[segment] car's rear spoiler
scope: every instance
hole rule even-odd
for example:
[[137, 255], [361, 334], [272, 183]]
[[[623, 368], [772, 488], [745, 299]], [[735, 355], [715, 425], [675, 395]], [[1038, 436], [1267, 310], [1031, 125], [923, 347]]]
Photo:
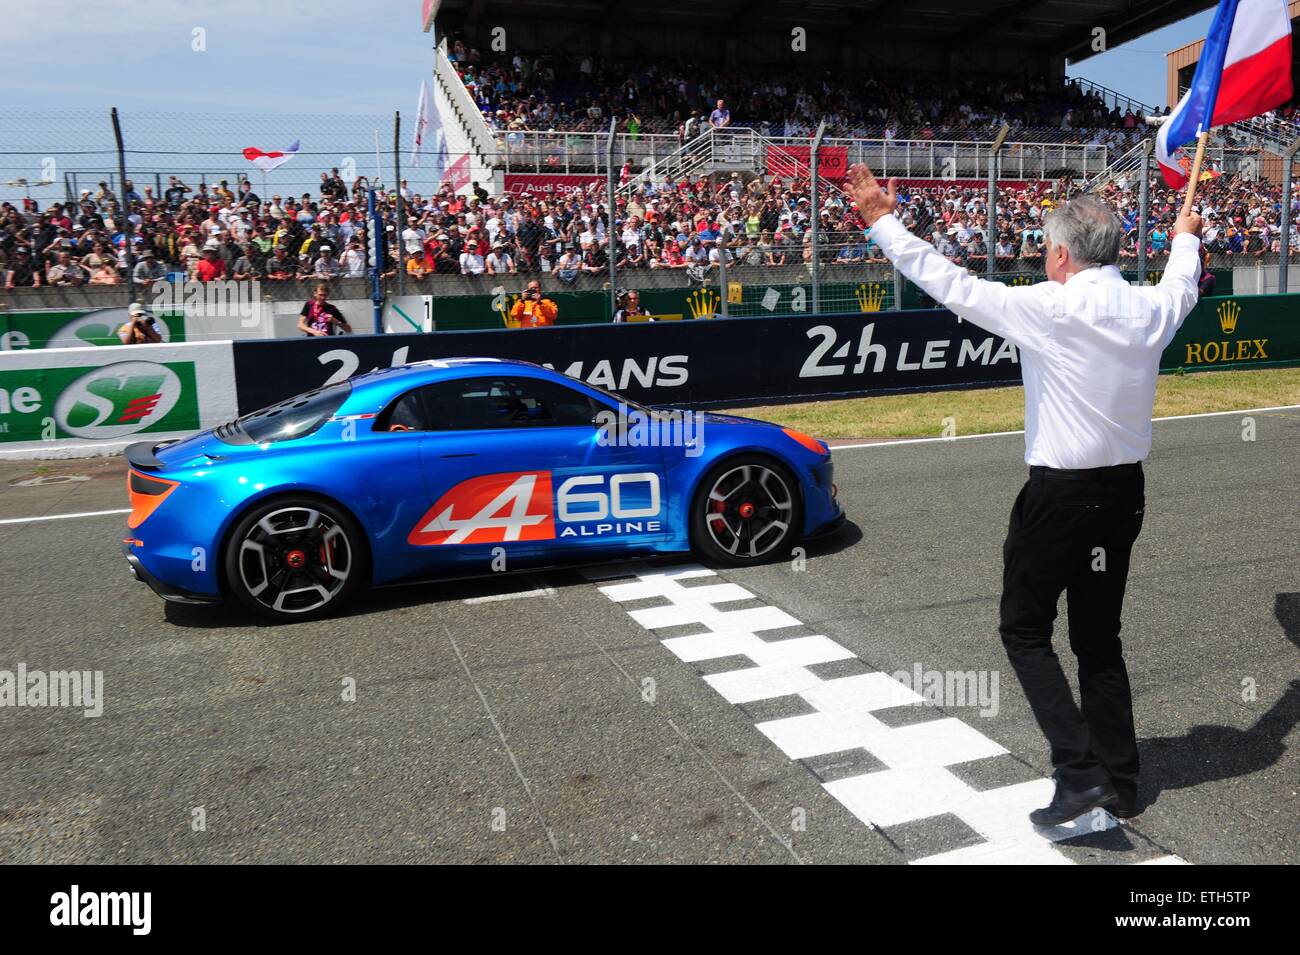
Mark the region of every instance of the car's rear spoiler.
[[161, 469], [166, 465], [155, 455], [156, 451], [176, 442], [173, 440], [160, 442], [147, 441], [134, 443], [127, 446], [124, 453], [127, 461], [131, 467], [144, 470], [156, 470]]

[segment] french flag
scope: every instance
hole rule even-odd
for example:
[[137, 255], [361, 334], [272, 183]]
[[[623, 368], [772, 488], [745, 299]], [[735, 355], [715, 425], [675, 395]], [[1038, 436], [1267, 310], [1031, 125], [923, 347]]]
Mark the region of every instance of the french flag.
[[266, 173], [289, 161], [299, 151], [300, 142], [296, 139], [289, 147], [282, 151], [265, 151], [257, 147], [247, 147], [242, 152], [243, 156]]
[[1156, 155], [1166, 182], [1175, 189], [1187, 183], [1188, 175], [1175, 154], [1178, 149], [1211, 128], [1256, 116], [1292, 99], [1292, 72], [1291, 28], [1287, 0], [1220, 0], [1189, 88], [1157, 134]]

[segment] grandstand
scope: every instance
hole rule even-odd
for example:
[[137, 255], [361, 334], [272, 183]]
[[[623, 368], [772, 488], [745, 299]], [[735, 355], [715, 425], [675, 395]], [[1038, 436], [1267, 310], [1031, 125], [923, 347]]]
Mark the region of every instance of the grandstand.
[[[175, 193], [163, 171], [127, 190], [107, 171], [98, 190], [68, 188], [64, 202], [45, 208], [0, 205], [0, 273], [30, 300], [37, 284], [73, 295], [95, 284], [118, 284], [127, 273], [121, 200], [131, 207], [135, 254], [150, 251], [164, 274], [193, 277], [206, 247], [214, 247], [228, 277], [256, 278], [290, 299], [305, 281], [362, 279], [364, 187], [377, 184], [390, 245], [384, 281], [404, 290], [474, 295], [523, 273], [545, 273], [553, 287], [578, 292], [608, 284], [611, 256], [621, 284], [641, 288], [717, 288], [721, 313], [761, 307], [720, 294], [730, 282], [793, 290], [812, 280], [839, 289], [823, 307], [887, 307], [904, 304], [889, 268], [839, 187], [848, 166], [856, 161], [903, 180], [903, 221], [956, 262], [1015, 283], [1041, 274], [1043, 213], [1083, 188], [1113, 204], [1125, 223], [1124, 263], [1141, 278], [1160, 270], [1178, 198], [1152, 175], [1145, 235], [1139, 234], [1140, 179], [1156, 108], [1063, 73], [1067, 58], [1086, 58], [1093, 29], [1101, 24], [1111, 45], [1141, 34], [1210, 3], [952, 3], [930, 0], [904, 7], [866, 1], [829, 4], [723, 0], [716, 3], [425, 2], [424, 22], [438, 37], [431, 87], [446, 138], [448, 170], [440, 183], [426, 164], [400, 193], [377, 168], [371, 180], [341, 181], [336, 170], [282, 197], [231, 176], [228, 188], [189, 174]], [[1282, 248], [1280, 152], [1300, 132], [1283, 113], [1216, 132], [1200, 194], [1207, 217], [1206, 245], [1216, 267], [1277, 262]], [[810, 140], [824, 122], [814, 177]], [[806, 44], [791, 50], [794, 32], [807, 26]], [[1179, 50], [1170, 61], [1186, 76], [1186, 56]], [[1288, 246], [1300, 250], [1293, 224]]]

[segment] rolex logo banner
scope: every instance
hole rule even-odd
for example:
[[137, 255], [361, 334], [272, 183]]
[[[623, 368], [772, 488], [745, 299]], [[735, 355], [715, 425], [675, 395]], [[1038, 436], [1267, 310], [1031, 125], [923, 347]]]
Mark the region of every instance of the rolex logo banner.
[[1188, 317], [1162, 358], [1162, 370], [1181, 368], [1189, 370], [1217, 368], [1243, 368], [1300, 363], [1300, 295], [1217, 296], [1203, 299]]

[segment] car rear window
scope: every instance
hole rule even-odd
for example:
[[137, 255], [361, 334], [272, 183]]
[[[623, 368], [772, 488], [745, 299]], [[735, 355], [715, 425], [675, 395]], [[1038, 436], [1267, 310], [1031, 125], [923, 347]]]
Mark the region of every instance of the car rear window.
[[214, 434], [228, 444], [259, 444], [272, 443], [304, 437], [317, 431], [338, 409], [350, 394], [351, 388], [350, 382], [344, 381], [307, 392], [237, 419], [214, 430]]

